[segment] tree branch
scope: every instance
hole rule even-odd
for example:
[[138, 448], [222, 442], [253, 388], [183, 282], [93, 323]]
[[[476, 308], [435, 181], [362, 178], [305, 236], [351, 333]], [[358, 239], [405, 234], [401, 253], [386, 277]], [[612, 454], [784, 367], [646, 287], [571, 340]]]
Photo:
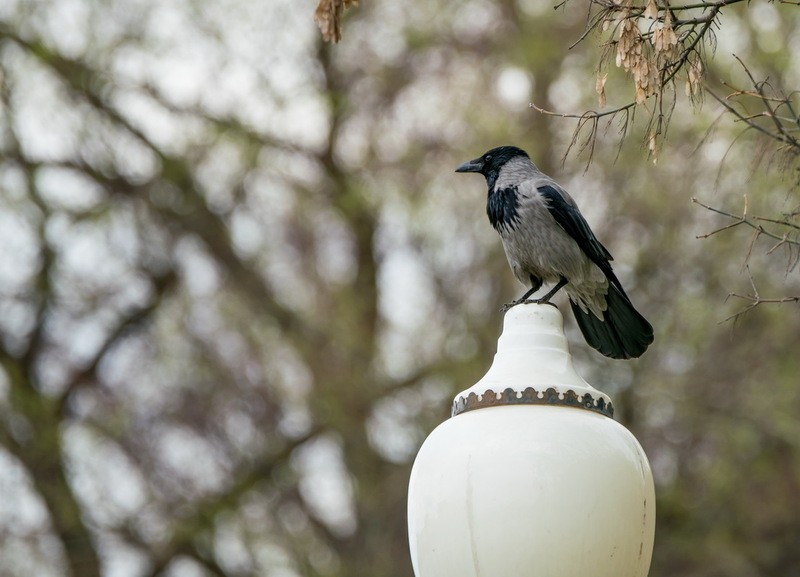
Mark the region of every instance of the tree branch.
[[[265, 455], [236, 480], [224, 491], [209, 497], [193, 504], [193, 512], [176, 520], [170, 529], [170, 537], [166, 543], [152, 543], [143, 538], [130, 521], [112, 530], [137, 548], [147, 551], [153, 561], [153, 566], [148, 576], [157, 577], [174, 558], [181, 555], [189, 555], [208, 568], [207, 564], [213, 561], [199, 541], [211, 531], [220, 513], [234, 509], [239, 506], [242, 499], [261, 482], [272, 477], [277, 469], [285, 465], [295, 450], [324, 432], [321, 428], [315, 427], [304, 435], [288, 441], [275, 453]], [[224, 575], [222, 568], [215, 564], [213, 569]]]
[[793, 296], [774, 298], [765, 298], [760, 296], [749, 267], [746, 265], [746, 269], [751, 287], [753, 293], [744, 295], [734, 293], [730, 293], [726, 299], [733, 297], [746, 301], [748, 303], [744, 308], [723, 320], [718, 324], [722, 324], [731, 320], [736, 321], [743, 315], [763, 304], [800, 303], [800, 296]]
[[[720, 209], [712, 207], [701, 202], [697, 198], [693, 197], [690, 201], [708, 210], [732, 219], [734, 222], [708, 233], [695, 236], [699, 239], [704, 239], [737, 226], [743, 224], [755, 230], [758, 235], [764, 235], [780, 242], [793, 245], [800, 246], [800, 240], [787, 237], [787, 233], [781, 234], [765, 229], [762, 225], [757, 223], [756, 220], [761, 220], [770, 221], [770, 219], [756, 217], [751, 219], [747, 215], [747, 195], [744, 195], [744, 207], [741, 215], [736, 215]], [[787, 225], [787, 223], [778, 221], [778, 224]]]
[[[589, 148], [591, 156], [598, 133], [597, 119], [607, 116], [612, 118], [622, 112], [626, 112], [626, 121], [621, 132], [620, 145], [627, 134], [627, 113], [653, 99], [655, 104], [650, 111], [646, 137], [649, 153], [655, 157], [659, 142], [665, 137], [672, 111], [665, 111], [663, 102], [673, 90], [672, 108], [677, 100], [674, 83], [685, 72], [687, 97], [693, 100], [701, 98], [700, 87], [705, 66], [704, 47], [714, 43], [713, 29], [718, 23], [722, 10], [746, 0], [721, 0], [672, 6], [669, 2], [653, 0], [645, 5], [609, 0], [588, 0], [589, 14], [584, 31], [571, 48], [583, 41], [593, 32], [610, 35], [598, 66], [599, 75], [609, 59], [616, 55], [616, 66], [623, 68], [631, 80], [636, 92], [636, 100], [603, 112], [589, 111], [582, 114], [551, 113], [537, 106], [531, 106], [541, 113], [579, 120], [565, 156], [569, 153], [586, 123], [591, 123], [591, 130], [586, 141], [580, 147], [580, 153]], [[786, 142], [792, 142], [793, 138], [782, 125], [777, 129]], [[605, 101], [604, 86], [598, 91], [601, 107]], [[780, 125], [774, 111], [767, 113]], [[566, 0], [556, 7], [567, 4]]]
[[150, 277], [153, 287], [153, 295], [148, 303], [127, 313], [119, 318], [115, 327], [109, 331], [108, 335], [92, 358], [83, 369], [74, 374], [57, 400], [60, 415], [64, 416], [68, 413], [69, 401], [78, 390], [92, 385], [97, 379], [97, 370], [100, 363], [113, 348], [132, 331], [146, 322], [158, 309], [165, 296], [177, 284], [177, 275], [171, 268], [168, 272]]
[[100, 577], [100, 561], [92, 535], [84, 518], [85, 513], [81, 508], [65, 471], [60, 422], [56, 416], [55, 403], [38, 392], [31, 382], [33, 367], [9, 356], [5, 350], [0, 350], [0, 359], [9, 381], [9, 397], [11, 408], [17, 418], [23, 420], [27, 425], [24, 438], [16, 438], [11, 434], [0, 435], [0, 439], [9, 451], [28, 471], [34, 487], [46, 507], [53, 530], [64, 549], [67, 573], [73, 577]]
[[326, 342], [326, 337], [318, 327], [307, 322], [298, 315], [281, 305], [261, 277], [247, 263], [243, 262], [233, 249], [227, 224], [207, 206], [191, 171], [182, 159], [168, 154], [157, 146], [147, 135], [136, 127], [108, 101], [110, 92], [105, 90], [107, 80], [80, 61], [56, 54], [41, 43], [26, 41], [0, 24], [0, 37], [5, 36], [27, 50], [41, 62], [46, 65], [71, 88], [76, 95], [82, 98], [99, 113], [128, 132], [156, 155], [161, 161], [162, 171], [148, 183], [134, 185], [119, 175], [109, 176], [82, 161], [67, 161], [61, 165], [70, 165], [90, 177], [110, 192], [122, 193], [135, 197], [146, 196], [154, 185], [167, 179], [186, 195], [191, 211], [174, 211], [162, 205], [151, 205], [155, 210], [165, 214], [169, 220], [180, 222], [186, 231], [202, 239], [219, 264], [240, 280], [238, 285], [252, 298], [255, 306], [263, 309], [289, 335], [294, 336], [293, 341], [298, 348], [313, 348], [317, 342]]

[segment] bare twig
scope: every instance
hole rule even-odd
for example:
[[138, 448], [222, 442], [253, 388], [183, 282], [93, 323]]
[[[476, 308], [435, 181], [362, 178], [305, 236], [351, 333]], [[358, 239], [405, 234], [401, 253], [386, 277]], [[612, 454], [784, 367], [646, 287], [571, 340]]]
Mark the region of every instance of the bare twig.
[[[800, 118], [797, 114], [791, 99], [797, 94], [796, 90], [787, 94], [774, 90], [766, 80], [757, 80], [742, 60], [737, 58], [754, 89], [737, 89], [726, 83], [722, 83], [733, 91], [727, 97], [722, 97], [711, 91], [707, 92], [740, 122], [744, 123], [748, 129], [754, 130], [779, 144], [778, 151], [791, 154], [793, 158], [800, 158], [800, 140], [793, 133], [800, 129]], [[765, 110], [755, 113], [750, 113], [745, 110], [745, 103], [742, 98], [752, 98]], [[785, 115], [780, 113], [781, 108], [785, 110]]]
[[[787, 234], [781, 234], [768, 230], [756, 222], [756, 220], [768, 220], [760, 217], [749, 218], [747, 215], [747, 196], [745, 195], [744, 207], [741, 215], [737, 215], [705, 204], [694, 197], [690, 201], [708, 210], [727, 217], [733, 220], [734, 222], [705, 234], [697, 235], [696, 238], [700, 239], [704, 239], [716, 234], [743, 224], [752, 228], [760, 235], [765, 235], [782, 243], [800, 246], [800, 239], [789, 238]], [[787, 223], [779, 223], [784, 225]]]
[[564, 161], [578, 141], [580, 135], [586, 126], [590, 125], [589, 134], [579, 148], [579, 153], [589, 148], [589, 156], [587, 164], [587, 168], [593, 156], [596, 137], [600, 127], [598, 122], [604, 118], [608, 118], [609, 125], [620, 114], [624, 115], [620, 132], [624, 138], [634, 114], [636, 103], [631, 103], [609, 110], [601, 112], [593, 111], [588, 111], [580, 115], [554, 112], [541, 108], [534, 103], [530, 103], [530, 107], [545, 115], [578, 120], [570, 142], [561, 161]]
[[789, 222], [785, 219], [775, 219], [764, 217], [756, 216], [755, 219], [763, 221], [781, 225], [800, 230], [800, 225]]
[[744, 308], [722, 320], [719, 324], [723, 324], [731, 320], [736, 321], [738, 318], [763, 304], [800, 303], [800, 296], [790, 296], [774, 298], [765, 298], [760, 296], [751, 272], [749, 266], [746, 266], [746, 270], [751, 287], [752, 293], [743, 295], [736, 293], [730, 293], [726, 299], [733, 298], [737, 298], [748, 302]]

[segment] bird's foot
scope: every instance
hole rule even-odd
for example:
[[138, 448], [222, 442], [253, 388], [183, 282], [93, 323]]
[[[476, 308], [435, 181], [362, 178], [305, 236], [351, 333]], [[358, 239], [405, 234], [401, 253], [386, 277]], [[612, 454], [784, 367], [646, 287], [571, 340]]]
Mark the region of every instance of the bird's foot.
[[539, 299], [529, 299], [525, 300], [520, 304], [547, 304], [553, 306], [557, 308], [556, 304], [551, 302], [548, 298], [546, 301], [543, 297]]
[[511, 310], [516, 306], [528, 302], [524, 299], [518, 299], [516, 300], [505, 304], [500, 308], [500, 312], [504, 314]]
[[501, 307], [501, 312], [505, 314], [505, 313], [515, 306], [522, 304], [548, 304], [557, 308], [558, 306], [548, 300], [540, 299], [520, 299], [506, 304]]

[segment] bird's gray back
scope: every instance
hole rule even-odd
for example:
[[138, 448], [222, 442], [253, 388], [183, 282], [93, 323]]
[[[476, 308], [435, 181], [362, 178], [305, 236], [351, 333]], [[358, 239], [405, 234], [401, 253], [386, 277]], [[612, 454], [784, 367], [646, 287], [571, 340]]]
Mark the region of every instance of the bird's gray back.
[[515, 220], [494, 225], [500, 235], [508, 261], [516, 277], [525, 285], [530, 285], [530, 276], [534, 275], [546, 282], [557, 282], [562, 275], [570, 281], [565, 289], [576, 302], [599, 314], [605, 307], [604, 295], [607, 291], [608, 282], [605, 275], [589, 258], [578, 244], [563, 227], [557, 223], [548, 207], [547, 200], [538, 189], [547, 185], [558, 191], [569, 205], [575, 206], [574, 200], [553, 180], [539, 171], [527, 158], [515, 158], [508, 162], [500, 171], [492, 194], [509, 194], [512, 189], [516, 195]]

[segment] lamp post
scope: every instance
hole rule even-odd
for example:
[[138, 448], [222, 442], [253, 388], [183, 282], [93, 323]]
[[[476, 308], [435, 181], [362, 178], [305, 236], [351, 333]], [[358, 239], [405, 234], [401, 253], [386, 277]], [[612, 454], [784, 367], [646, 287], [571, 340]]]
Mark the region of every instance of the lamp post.
[[631, 433], [613, 419], [612, 399], [585, 382], [574, 370], [563, 331], [563, 318], [554, 306], [532, 304], [515, 306], [506, 314], [496, 356], [487, 374], [475, 385], [455, 396], [452, 418], [435, 428], [419, 450], [411, 474], [408, 498], [408, 522], [411, 557], [416, 577], [646, 577], [649, 568], [654, 538], [655, 506], [653, 479], [645, 453]]

